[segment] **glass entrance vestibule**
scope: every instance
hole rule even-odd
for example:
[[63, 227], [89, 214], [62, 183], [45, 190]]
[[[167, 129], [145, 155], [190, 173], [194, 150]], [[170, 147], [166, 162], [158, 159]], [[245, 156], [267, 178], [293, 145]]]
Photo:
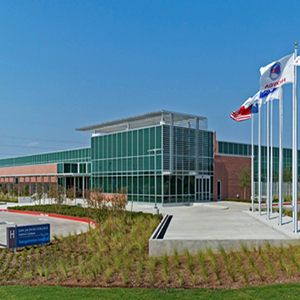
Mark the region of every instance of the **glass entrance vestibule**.
[[211, 187], [211, 176], [205, 175], [200, 175], [195, 177], [196, 182], [195, 187], [195, 201], [208, 201], [210, 200], [211, 192], [210, 193]]

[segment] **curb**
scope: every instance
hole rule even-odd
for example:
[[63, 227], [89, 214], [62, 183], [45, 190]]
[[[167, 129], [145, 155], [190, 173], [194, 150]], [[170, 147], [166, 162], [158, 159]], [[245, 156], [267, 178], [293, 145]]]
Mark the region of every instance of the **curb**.
[[[284, 201], [283, 206], [292, 206], [292, 202], [285, 202]], [[278, 203], [273, 203], [272, 206], [277, 207], [278, 205]], [[263, 203], [265, 204], [262, 204], [262, 207], [267, 207], [267, 204]], [[299, 206], [300, 202], [297, 203]]]
[[42, 213], [34, 212], [23, 211], [15, 210], [4, 209], [0, 209], [0, 212], [4, 212], [15, 213], [33, 215], [40, 216], [57, 218], [62, 219], [70, 220], [75, 221], [87, 223], [96, 227], [97, 227], [97, 223], [94, 222], [86, 219], [84, 219], [73, 217], [64, 216], [53, 214]]

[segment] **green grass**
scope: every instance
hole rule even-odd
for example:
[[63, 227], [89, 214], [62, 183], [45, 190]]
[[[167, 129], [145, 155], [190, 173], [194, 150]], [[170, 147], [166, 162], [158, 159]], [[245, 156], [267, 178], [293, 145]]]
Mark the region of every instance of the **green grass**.
[[[82, 207], [75, 206], [62, 204], [62, 205], [57, 204], [56, 206], [53, 204], [46, 204], [48, 205], [20, 206], [11, 207], [8, 209], [14, 210], [29, 211], [47, 213], [51, 214], [55, 214], [71, 216], [83, 218], [93, 218], [93, 213], [92, 215], [91, 210], [86, 209]], [[128, 218], [132, 215], [146, 215], [150, 216], [151, 214], [147, 213], [137, 212], [132, 212], [126, 211], [125, 213]]]
[[64, 205], [58, 205], [55, 207], [56, 206], [52, 204], [48, 204], [46, 205], [25, 206], [18, 206], [10, 208], [10, 209], [17, 210], [22, 210], [38, 212], [49, 213], [72, 216], [79, 217], [86, 217], [88, 216], [88, 212], [84, 208], [75, 206]]
[[[233, 198], [228, 198], [221, 201], [225, 201], [238, 202], [248, 203], [252, 203], [252, 200], [251, 199], [247, 199]], [[291, 197], [284, 197], [284, 202], [289, 202], [291, 201]], [[278, 203], [278, 199], [273, 199], [273, 203]], [[254, 200], [254, 203], [258, 204], [259, 202], [258, 200]], [[263, 200], [262, 203], [265, 203], [265, 200]]]
[[[252, 203], [252, 200], [250, 199], [243, 199], [237, 198], [239, 199], [235, 198], [228, 198], [222, 201], [240, 202], [245, 203]], [[255, 199], [254, 203], [258, 203], [257, 199], [256, 201]]]
[[139, 300], [148, 299], [233, 299], [270, 299], [274, 300], [279, 299], [299, 299], [300, 287], [300, 283], [291, 283], [289, 284], [271, 285], [259, 287], [250, 287], [239, 289], [217, 290], [199, 289], [195, 290], [166, 289], [168, 290], [148, 289], [134, 289], [112, 288], [76, 288], [54, 287], [45, 287], [39, 286], [35, 287], [25, 286], [0, 286], [0, 296], [2, 300], [31, 300], [40, 299], [47, 300], [62, 299], [66, 300], [81, 299], [102, 299], [100, 300], [111, 299]]

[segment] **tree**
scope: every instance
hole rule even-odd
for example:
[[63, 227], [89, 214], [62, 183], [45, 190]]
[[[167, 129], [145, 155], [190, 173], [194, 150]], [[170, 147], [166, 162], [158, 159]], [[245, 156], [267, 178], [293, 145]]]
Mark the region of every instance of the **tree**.
[[90, 195], [89, 200], [87, 197], [88, 207], [91, 216], [95, 219], [99, 226], [99, 228], [105, 219], [111, 218], [112, 223], [115, 217], [122, 216], [125, 218], [125, 210], [127, 202], [126, 189], [123, 190], [118, 193], [114, 194], [110, 196], [104, 195], [101, 188], [94, 187]]
[[51, 205], [52, 203], [52, 199], [56, 200], [55, 201], [55, 208], [56, 206], [56, 201], [58, 192], [56, 184], [52, 185], [50, 185], [50, 188], [48, 194], [48, 198], [50, 199]]
[[57, 191], [57, 204], [58, 202], [61, 208], [61, 205], [63, 202], [65, 198], [65, 193], [64, 188], [60, 185], [59, 184]]
[[91, 197], [91, 193], [90, 189], [86, 189], [84, 192], [84, 197], [82, 198], [84, 203], [84, 211], [85, 209], [86, 208], [88, 203], [89, 203]]
[[[68, 187], [66, 191], [66, 196], [69, 201], [68, 202], [70, 206], [70, 199], [72, 202], [75, 198], [76, 200], [75, 188], [73, 187]], [[76, 206], [76, 202], [75, 200], [75, 204]]]
[[[292, 169], [289, 167], [287, 167], [287, 168], [283, 170], [283, 182], [292, 182]], [[275, 179], [276, 182], [280, 181], [279, 180], [279, 171], [277, 171]]]
[[244, 194], [243, 199], [247, 198], [246, 197], [246, 192], [251, 186], [251, 173], [250, 168], [246, 165], [244, 165], [242, 169], [241, 173], [238, 174], [239, 181], [238, 183], [238, 187], [242, 189]]
[[37, 185], [36, 188], [36, 200], [40, 201], [39, 202], [39, 205], [41, 205], [41, 200], [43, 196], [43, 193], [41, 185]]
[[1, 186], [1, 192], [4, 196], [5, 195], [9, 192], [8, 191], [6, 187], [6, 184], [5, 184]]
[[24, 188], [24, 195], [26, 196], [30, 196], [29, 190], [29, 186], [27, 183]]

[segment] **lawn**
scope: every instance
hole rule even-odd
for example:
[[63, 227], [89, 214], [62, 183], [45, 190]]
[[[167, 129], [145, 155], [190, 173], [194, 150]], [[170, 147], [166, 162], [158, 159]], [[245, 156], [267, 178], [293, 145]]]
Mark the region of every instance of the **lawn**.
[[102, 288], [76, 288], [54, 287], [47, 287], [39, 286], [35, 287], [25, 286], [4, 286], [0, 287], [1, 300], [35, 300], [40, 299], [47, 300], [62, 299], [67, 300], [82, 299], [89, 300], [93, 299], [110, 300], [118, 299], [127, 300], [170, 299], [178, 299], [182, 300], [187, 299], [219, 299], [217, 300], [228, 299], [232, 300], [237, 299], [261, 299], [265, 300], [270, 299], [274, 300], [279, 299], [299, 299], [300, 289], [300, 283], [289, 283], [291, 284], [269, 285], [258, 287], [250, 287], [238, 289], [216, 290], [199, 289], [187, 290], [170, 289], [168, 290], [146, 289]]

